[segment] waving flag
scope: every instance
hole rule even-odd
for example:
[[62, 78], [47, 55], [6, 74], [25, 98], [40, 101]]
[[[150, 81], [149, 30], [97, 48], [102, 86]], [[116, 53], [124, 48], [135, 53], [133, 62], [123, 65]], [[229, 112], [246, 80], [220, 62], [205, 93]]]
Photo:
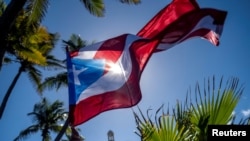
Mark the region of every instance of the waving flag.
[[140, 56], [135, 56], [134, 51], [137, 45], [137, 41], [140, 41], [140, 44], [144, 43], [145, 41], [137, 36], [128, 34], [125, 34], [90, 46], [88, 46], [83, 48], [75, 52], [71, 52], [68, 56], [67, 60], [68, 70], [69, 91], [69, 95], [70, 110], [71, 121], [72, 125], [77, 125], [82, 123], [86, 121], [100, 113], [111, 109], [131, 107], [139, 102], [141, 98], [141, 94], [139, 86], [140, 72], [136, 59]]
[[[157, 48], [155, 48], [155, 52], [165, 50], [170, 48], [183, 41], [192, 37], [198, 37], [205, 38], [213, 44], [217, 46], [219, 45], [219, 38], [222, 32], [224, 23], [227, 13], [228, 12], [215, 9], [207, 8], [200, 8], [194, 0], [173, 0], [173, 2], [169, 5], [164, 8], [143, 27], [136, 35], [145, 38], [154, 39], [158, 44]], [[151, 46], [149, 43], [145, 46]]]
[[218, 45], [220, 35], [222, 31], [224, 22], [226, 16], [226, 12], [214, 9], [200, 9], [194, 0], [175, 0], [162, 10], [141, 29], [137, 35], [125, 34], [80, 49], [80, 50], [68, 53], [67, 60], [69, 91], [70, 114], [71, 124], [75, 126], [87, 121], [93, 117], [105, 111], [114, 109], [131, 107], [137, 104], [141, 98], [141, 93], [139, 84], [140, 78], [146, 64], [150, 57], [154, 52], [161, 51], [171, 48], [171, 47], [192, 37], [201, 37], [206, 39], [215, 45]]

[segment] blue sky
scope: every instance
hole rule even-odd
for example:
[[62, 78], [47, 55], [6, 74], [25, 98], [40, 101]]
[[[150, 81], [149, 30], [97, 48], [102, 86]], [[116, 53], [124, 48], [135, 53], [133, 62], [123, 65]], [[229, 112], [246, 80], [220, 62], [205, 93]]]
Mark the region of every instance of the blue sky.
[[[207, 41], [197, 38], [186, 41], [166, 51], [158, 53], [153, 55], [147, 65], [142, 75], [141, 82], [142, 99], [138, 105], [144, 112], [149, 108], [155, 110], [163, 104], [167, 106], [173, 107], [177, 100], [183, 100], [189, 87], [193, 90], [197, 81], [203, 84], [204, 79], [215, 75], [218, 81], [222, 75], [226, 79], [232, 76], [239, 78], [241, 84], [245, 86], [244, 92], [239, 104], [235, 111], [236, 116], [242, 117], [250, 113], [249, 95], [250, 91], [250, 58], [250, 44], [249, 40], [250, 34], [250, 17], [249, 0], [243, 0], [239, 1], [235, 0], [196, 0], [201, 7], [210, 7], [228, 11], [227, 17], [220, 42], [220, 46], [216, 47]], [[59, 59], [64, 59], [65, 55], [62, 49], [62, 39], [68, 40], [72, 33], [78, 34], [84, 39], [90, 42], [95, 41], [101, 41], [119, 35], [126, 33], [136, 34], [156, 13], [168, 4], [171, 0], [159, 0], [155, 1], [149, 0], [142, 0], [141, 4], [135, 6], [122, 4], [117, 1], [105, 1], [106, 7], [105, 17], [99, 18], [90, 15], [79, 1], [59, 0], [61, 1], [51, 1], [49, 9], [43, 23], [51, 32], [59, 32], [61, 36], [60, 40], [57, 44], [57, 49], [53, 52]], [[40, 96], [35, 92], [25, 73], [23, 74], [16, 85], [10, 98], [5, 112], [0, 122], [1, 141], [11, 141], [18, 135], [20, 131], [32, 124], [31, 120], [26, 114], [33, 110], [33, 105], [40, 100]], [[134, 132], [136, 127], [131, 108], [126, 108], [105, 112], [83, 124], [78, 126], [81, 130], [83, 135], [87, 141], [107, 141], [107, 133], [109, 129], [114, 131], [116, 141], [139, 141], [140, 139]], [[0, 100], [1, 100], [18, 69], [18, 65], [12, 64], [13, 65], [4, 66], [0, 72]], [[67, 88], [56, 91], [47, 91], [43, 94], [52, 101], [58, 99], [64, 101], [66, 110], [68, 105]], [[40, 133], [29, 137], [26, 141], [40, 140]], [[138, 108], [134, 107], [135, 111]]]

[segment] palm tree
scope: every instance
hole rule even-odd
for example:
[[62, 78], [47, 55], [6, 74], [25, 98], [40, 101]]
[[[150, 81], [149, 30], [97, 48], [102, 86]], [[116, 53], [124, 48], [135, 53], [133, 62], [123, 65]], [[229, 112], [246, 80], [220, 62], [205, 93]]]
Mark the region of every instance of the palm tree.
[[67, 113], [63, 108], [63, 102], [58, 101], [58, 100], [52, 103], [51, 103], [45, 98], [44, 98], [41, 100], [42, 101], [35, 104], [32, 112], [28, 113], [28, 116], [31, 116], [34, 123], [34, 124], [21, 131], [19, 135], [13, 140], [16, 141], [22, 140], [28, 137], [29, 135], [34, 134], [40, 131], [41, 132], [42, 140], [43, 141], [50, 141], [51, 139], [51, 134], [52, 132], [56, 133], [60, 131], [62, 127], [61, 124], [67, 117]]
[[28, 26], [27, 21], [28, 15], [25, 14], [25, 11], [22, 11], [17, 19], [17, 21], [12, 29], [8, 38], [8, 44], [7, 53], [6, 59], [13, 62], [19, 62], [20, 66], [16, 75], [13, 80], [4, 97], [0, 109], [0, 118], [1, 118], [11, 93], [20, 76], [24, 72], [26, 72], [32, 83], [37, 87], [40, 83], [42, 75], [38, 67], [43, 68], [60, 66], [60, 61], [56, 59], [50, 54], [54, 47], [55, 43], [57, 40], [57, 34], [53, 34], [48, 32], [46, 28], [42, 26], [36, 27], [32, 26]]
[[138, 131], [140, 132], [135, 132], [140, 136], [142, 141], [163, 141], [167, 140], [172, 141], [182, 140], [195, 141], [207, 141], [207, 135], [208, 125], [225, 125], [230, 123], [233, 119], [233, 112], [238, 103], [241, 96], [243, 92], [243, 88], [238, 86], [239, 80], [236, 78], [230, 78], [224, 86], [223, 83], [223, 78], [221, 78], [218, 89], [216, 89], [215, 84], [215, 79], [213, 76], [212, 86], [209, 79], [204, 85], [204, 90], [201, 91], [201, 88], [199, 84], [196, 85], [195, 94], [195, 102], [192, 101], [191, 91], [188, 92], [186, 101], [183, 103], [185, 104], [177, 103], [177, 107], [173, 109], [173, 113], [171, 116], [168, 110], [167, 114], [163, 113], [160, 117], [157, 117], [157, 113], [161, 110], [156, 111], [155, 122], [141, 113], [140, 109], [140, 114], [134, 113]]
[[[6, 9], [3, 13], [0, 18], [0, 67], [1, 69], [2, 65], [2, 61], [4, 57], [4, 55], [7, 49], [6, 43], [7, 45], [7, 43], [6, 39], [10, 31], [13, 26], [18, 15], [22, 10], [24, 8], [24, 9], [28, 9], [31, 11], [30, 14], [29, 22], [34, 22], [40, 24], [40, 23], [45, 16], [49, 4], [49, 0], [11, 0]], [[105, 7], [104, 4], [103, 0], [80, 0], [80, 2], [84, 4], [85, 8], [92, 14], [99, 17], [104, 16]], [[134, 4], [139, 4], [141, 0], [120, 0], [121, 3]], [[1, 4], [2, 0], [0, 0]], [[27, 7], [23, 7], [26, 5]]]

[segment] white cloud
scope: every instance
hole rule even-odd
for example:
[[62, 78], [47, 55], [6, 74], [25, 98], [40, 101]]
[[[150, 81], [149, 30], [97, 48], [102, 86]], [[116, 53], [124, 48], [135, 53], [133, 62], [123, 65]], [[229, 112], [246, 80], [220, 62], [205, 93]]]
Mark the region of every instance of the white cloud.
[[246, 109], [248, 110], [243, 110], [241, 111], [243, 115], [247, 117], [250, 116], [250, 109]]

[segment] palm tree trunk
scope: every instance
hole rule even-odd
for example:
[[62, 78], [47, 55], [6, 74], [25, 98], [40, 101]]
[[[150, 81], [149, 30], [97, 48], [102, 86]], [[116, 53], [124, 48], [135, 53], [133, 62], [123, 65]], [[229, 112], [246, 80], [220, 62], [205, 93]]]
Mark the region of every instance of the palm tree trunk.
[[27, 0], [11, 0], [4, 12], [1, 16], [0, 19], [0, 69], [1, 69], [5, 52], [6, 52], [6, 38], [9, 31], [13, 25], [15, 20], [18, 15], [19, 12], [21, 11]]
[[20, 66], [20, 67], [17, 74], [16, 75], [13, 80], [6, 93], [2, 101], [2, 103], [0, 109], [0, 119], [1, 119], [3, 114], [6, 107], [7, 102], [15, 85], [16, 85], [17, 81], [19, 78], [21, 74], [24, 70], [24, 66]]
[[47, 123], [42, 131], [42, 141], [48, 141], [50, 139], [49, 132], [49, 128]]

